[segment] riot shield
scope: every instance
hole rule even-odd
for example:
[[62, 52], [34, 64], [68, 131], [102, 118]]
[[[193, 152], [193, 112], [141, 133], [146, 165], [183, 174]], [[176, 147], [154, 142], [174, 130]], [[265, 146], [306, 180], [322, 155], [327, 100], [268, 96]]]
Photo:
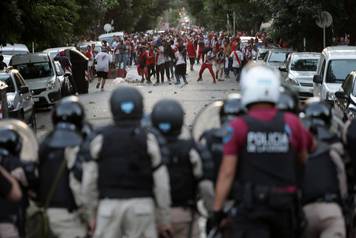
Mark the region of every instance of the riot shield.
[[196, 117], [193, 123], [193, 125], [191, 131], [192, 138], [197, 142], [199, 142], [206, 131], [213, 129], [221, 128], [220, 111], [223, 105], [223, 101], [216, 101], [201, 110]]
[[7, 119], [3, 120], [0, 120], [0, 128], [7, 128], [15, 130], [21, 136], [22, 140], [21, 160], [34, 162], [38, 160], [38, 153], [39, 145], [36, 137], [34, 133], [30, 127], [25, 123], [19, 120], [13, 119]]

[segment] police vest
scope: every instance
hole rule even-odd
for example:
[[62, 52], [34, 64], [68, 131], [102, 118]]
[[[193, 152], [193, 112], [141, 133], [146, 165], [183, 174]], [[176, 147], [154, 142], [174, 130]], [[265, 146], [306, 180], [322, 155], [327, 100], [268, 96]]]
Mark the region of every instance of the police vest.
[[98, 181], [99, 197], [102, 198], [123, 199], [147, 197], [153, 197], [153, 172], [151, 160], [147, 148], [147, 134], [145, 130], [141, 128], [129, 126], [108, 126], [102, 130], [103, 141], [102, 148], [100, 153], [98, 162], [99, 176]]
[[213, 179], [214, 183], [216, 182], [218, 174], [222, 159], [223, 155], [223, 129], [219, 128], [220, 129], [212, 129], [208, 131], [203, 135], [206, 140], [206, 145], [210, 153], [214, 164]]
[[336, 166], [332, 160], [330, 153], [329, 145], [322, 142], [318, 142], [318, 146], [316, 151], [309, 156], [307, 161], [305, 165], [303, 185], [302, 187], [303, 195], [303, 204], [314, 202], [320, 199], [328, 199], [328, 196], [331, 200], [339, 201], [340, 197], [339, 183], [338, 179], [337, 170]]
[[[45, 140], [41, 147], [39, 153], [40, 164], [39, 165], [39, 197], [42, 204], [44, 204], [47, 198], [56, 177], [59, 169], [62, 163], [65, 158], [65, 148], [53, 148], [48, 146]], [[69, 210], [74, 210], [77, 208], [72, 191], [69, 184], [69, 175], [70, 171], [66, 168], [65, 169], [59, 180], [57, 187], [49, 204], [49, 207], [56, 208], [65, 208]]]
[[194, 206], [196, 197], [197, 189], [197, 180], [194, 175], [193, 170], [193, 166], [191, 162], [190, 153], [194, 146], [193, 141], [189, 140], [179, 140], [168, 143], [168, 147], [170, 152], [169, 158], [166, 164], [169, 172], [172, 204], [172, 207], [181, 207]]
[[238, 155], [239, 160], [237, 174], [237, 180], [239, 184], [248, 184], [259, 185], [269, 187], [275, 187], [292, 186], [296, 185], [297, 180], [296, 175], [297, 170], [296, 163], [296, 155], [291, 147], [289, 135], [290, 133], [290, 129], [284, 121], [284, 113], [278, 111], [271, 121], [264, 121], [258, 120], [248, 115], [244, 116], [243, 118], [248, 127], [248, 131], [244, 148], [241, 154]]

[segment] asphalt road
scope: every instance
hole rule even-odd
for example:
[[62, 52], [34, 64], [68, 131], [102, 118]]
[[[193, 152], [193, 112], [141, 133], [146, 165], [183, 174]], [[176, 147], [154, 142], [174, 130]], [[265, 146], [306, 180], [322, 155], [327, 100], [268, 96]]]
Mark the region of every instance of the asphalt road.
[[[123, 85], [127, 85], [137, 87], [143, 93], [145, 102], [145, 112], [149, 113], [156, 102], [161, 99], [166, 98], [176, 99], [181, 102], [185, 110], [185, 126], [187, 130], [192, 124], [195, 117], [202, 108], [213, 102], [224, 98], [231, 93], [238, 92], [238, 85], [231, 75], [231, 79], [223, 81], [219, 81], [214, 85], [211, 77], [207, 69], [204, 73], [202, 82], [197, 82], [198, 72], [200, 65], [195, 65], [193, 72], [188, 69], [187, 79], [190, 84], [173, 85], [169, 85], [167, 81], [164, 85], [155, 86], [146, 84], [141, 84], [137, 82], [127, 82], [119, 78], [107, 80], [104, 92], [95, 88], [96, 80], [90, 83], [89, 89], [89, 93], [84, 95], [80, 95], [80, 100], [83, 104], [86, 110], [87, 119], [95, 126], [101, 126], [111, 122], [111, 115], [109, 105], [109, 100], [112, 90]], [[51, 129], [51, 109], [38, 111], [37, 115], [38, 137], [41, 138]], [[133, 67], [128, 70], [128, 80], [140, 79], [136, 72], [136, 68]]]

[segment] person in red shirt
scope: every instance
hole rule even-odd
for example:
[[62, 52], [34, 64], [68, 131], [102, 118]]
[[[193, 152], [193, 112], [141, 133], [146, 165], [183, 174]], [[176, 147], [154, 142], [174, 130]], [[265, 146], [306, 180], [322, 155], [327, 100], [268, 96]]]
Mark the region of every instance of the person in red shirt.
[[215, 47], [213, 50], [209, 50], [206, 55], [206, 58], [204, 64], [202, 64], [202, 65], [199, 72], [199, 77], [197, 81], [202, 81], [202, 76], [205, 70], [208, 69], [213, 79], [213, 83], [215, 84], [216, 83], [216, 79], [215, 74], [213, 70], [213, 63], [216, 58], [217, 53], [217, 49]]
[[248, 114], [234, 119], [225, 130], [224, 143], [224, 155], [220, 170], [216, 187], [216, 195], [214, 203], [214, 221], [219, 226], [224, 216], [222, 210], [233, 183], [235, 188], [234, 193], [238, 213], [234, 214], [234, 237], [259, 237], [263, 238], [276, 237], [297, 237], [298, 222], [297, 218], [299, 182], [302, 167], [307, 157], [306, 147], [304, 141], [304, 131], [303, 126], [298, 117], [291, 113], [279, 112], [275, 105], [279, 98], [280, 79], [279, 72], [265, 65], [259, 64], [251, 64], [246, 66], [241, 75], [241, 102], [248, 110]]
[[192, 72], [195, 69], [193, 68], [196, 57], [196, 51], [194, 47], [192, 39], [188, 39], [187, 44], [187, 51], [190, 62], [190, 68]]
[[88, 68], [89, 76], [88, 74], [89, 79], [90, 83], [94, 77], [94, 73], [93, 69], [94, 63], [94, 59], [92, 47], [89, 45], [88, 45], [86, 50], [85, 55], [88, 59]]
[[139, 46], [138, 49], [138, 54], [137, 67], [137, 71], [138, 73], [141, 77], [141, 83], [144, 83], [145, 79], [146, 66], [147, 52], [144, 48], [143, 46]]
[[156, 56], [155, 54], [154, 45], [152, 44], [151, 43], [147, 52], [146, 63], [146, 73], [145, 71], [147, 82], [150, 83], [151, 83], [151, 81], [150, 79], [152, 75], [155, 75], [155, 61]]

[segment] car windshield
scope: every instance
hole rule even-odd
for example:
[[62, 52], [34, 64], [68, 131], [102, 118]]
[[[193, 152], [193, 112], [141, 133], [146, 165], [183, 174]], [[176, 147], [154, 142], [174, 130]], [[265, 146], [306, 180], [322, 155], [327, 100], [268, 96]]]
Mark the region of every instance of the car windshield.
[[38, 78], [49, 77], [54, 75], [50, 62], [39, 62], [35, 63], [31, 63], [15, 65], [14, 67], [19, 70], [21, 74], [24, 79], [33, 79]]
[[258, 60], [263, 60], [268, 52], [268, 51], [264, 52], [260, 52], [258, 56]]
[[270, 57], [269, 62], [276, 62], [280, 63], [285, 61], [286, 60], [288, 56], [288, 52], [273, 52]]
[[344, 59], [340, 60], [331, 60], [328, 65], [326, 77], [326, 82], [331, 83], [338, 83], [343, 82], [349, 73], [355, 70], [356, 70], [356, 59]]
[[291, 70], [296, 71], [308, 71], [313, 72], [317, 71], [318, 59], [297, 59], [293, 61], [291, 65]]
[[8, 88], [7, 86], [7, 92], [15, 92], [15, 89], [12, 78], [11, 77], [9, 74], [0, 74], [0, 81], [1, 81], [7, 84]]

